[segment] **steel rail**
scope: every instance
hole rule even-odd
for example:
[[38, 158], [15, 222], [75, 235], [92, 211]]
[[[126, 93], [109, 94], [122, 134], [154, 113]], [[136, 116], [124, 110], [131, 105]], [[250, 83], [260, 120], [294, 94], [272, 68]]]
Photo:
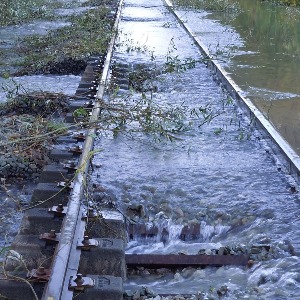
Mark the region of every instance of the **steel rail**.
[[[83, 209], [82, 201], [84, 190], [84, 186], [88, 172], [90, 163], [90, 154], [93, 148], [94, 138], [97, 129], [93, 128], [88, 130], [87, 136], [84, 144], [79, 166], [80, 170], [74, 179], [74, 185], [69, 198], [68, 207], [61, 232], [60, 240], [57, 246], [52, 264], [50, 279], [47, 284], [43, 295], [42, 300], [68, 300], [73, 298], [73, 292], [68, 290], [69, 284], [70, 276], [75, 276], [77, 272], [79, 265], [81, 251], [76, 248], [77, 242], [79, 238], [84, 238], [85, 222], [81, 220]], [[103, 97], [108, 76], [114, 46], [117, 35], [118, 26], [120, 18], [123, 0], [120, 0], [117, 10], [115, 22], [113, 28], [113, 34], [108, 47], [108, 50], [104, 64], [102, 74], [95, 99], [96, 103], [92, 113], [91, 120], [97, 120], [100, 113], [100, 102]]]
[[165, 5], [174, 16], [183, 28], [191, 38], [202, 54], [208, 61], [208, 66], [219, 78], [229, 94], [238, 101], [237, 103], [248, 113], [251, 121], [255, 121], [258, 128], [262, 129], [271, 139], [273, 143], [269, 145], [278, 156], [282, 157], [289, 173], [300, 183], [300, 157], [292, 148], [288, 143], [279, 133], [275, 128], [266, 118], [258, 108], [253, 104], [251, 100], [241, 95], [242, 91], [241, 89], [218, 62], [219, 61], [213, 59], [208, 49], [202, 41], [180, 17], [180, 15], [176, 12], [172, 3], [170, 0], [163, 0]]

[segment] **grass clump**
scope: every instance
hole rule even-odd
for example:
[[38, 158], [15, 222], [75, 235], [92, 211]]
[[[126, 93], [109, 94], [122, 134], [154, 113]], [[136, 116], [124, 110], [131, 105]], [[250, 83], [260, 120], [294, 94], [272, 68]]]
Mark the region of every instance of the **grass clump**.
[[14, 75], [18, 75], [43, 73], [68, 74], [79, 74], [84, 68], [86, 64], [86, 60], [89, 56], [105, 52], [108, 43], [110, 39], [112, 28], [112, 21], [106, 17], [107, 12], [107, 8], [100, 7], [87, 12], [82, 15], [69, 17], [72, 26], [68, 26], [55, 30], [51, 31], [45, 36], [33, 35], [24, 38], [19, 49], [19, 53], [25, 58], [20, 64], [21, 70]]
[[21, 0], [0, 0], [0, 12], [1, 10], [0, 19], [0, 25], [3, 26], [18, 24], [20, 24], [34, 19], [49, 18], [53, 16], [52, 9], [60, 6], [59, 1], [39, 0], [25, 0], [27, 1]]
[[65, 123], [61, 121], [67, 106], [68, 97], [61, 94], [36, 92], [29, 93], [23, 94], [17, 94], [6, 102], [0, 105], [1, 126], [0, 127], [0, 177], [11, 178], [19, 177], [22, 178], [30, 178], [30, 176], [36, 176], [49, 161], [49, 154], [56, 137], [66, 133], [68, 129]]
[[68, 97], [60, 93], [34, 92], [33, 93], [21, 94], [16, 95], [15, 98], [10, 99], [6, 102], [0, 105], [0, 116], [11, 114], [24, 114], [30, 112], [31, 115], [38, 115], [42, 117], [48, 116], [54, 113], [58, 114], [66, 111], [68, 106]]
[[[1, 10], [0, 19], [0, 26], [5, 26], [25, 23], [32, 20], [43, 19], [51, 19], [55, 18], [54, 9], [61, 8], [68, 8], [77, 7], [78, 5], [82, 6], [83, 5], [80, 0], [67, 1], [59, 0], [0, 0], [0, 12]], [[83, 3], [86, 7], [87, 2]]]
[[174, 4], [179, 6], [191, 8], [196, 9], [203, 9], [211, 11], [233, 11], [237, 10], [239, 6], [238, 5], [237, 1], [233, 0], [173, 0]]
[[282, 5], [293, 6], [300, 6], [300, 0], [272, 0], [272, 2]]

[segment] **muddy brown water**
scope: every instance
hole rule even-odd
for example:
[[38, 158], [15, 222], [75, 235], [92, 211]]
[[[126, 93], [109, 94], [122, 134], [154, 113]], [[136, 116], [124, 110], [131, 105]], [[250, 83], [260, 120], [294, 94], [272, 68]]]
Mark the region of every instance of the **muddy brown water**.
[[292, 11], [284, 7], [276, 6], [258, 1], [240, 0], [239, 2], [243, 12], [231, 23], [245, 41], [245, 49], [257, 52], [250, 55], [238, 55], [232, 59], [233, 74], [233, 78], [248, 91], [250, 97], [254, 102], [269, 118], [275, 125], [278, 130], [298, 153], [300, 153], [300, 139], [299, 135], [300, 123], [300, 89], [299, 78], [300, 72], [299, 68], [300, 62], [300, 15], [297, 16], [293, 15]]

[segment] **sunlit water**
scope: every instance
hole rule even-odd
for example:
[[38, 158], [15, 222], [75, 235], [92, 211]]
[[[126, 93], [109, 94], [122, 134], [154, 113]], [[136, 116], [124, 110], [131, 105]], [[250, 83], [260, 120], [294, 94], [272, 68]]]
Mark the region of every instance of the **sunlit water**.
[[[196, 68], [180, 73], [167, 74], [158, 76], [155, 81], [158, 91], [153, 94], [153, 98], [161, 103], [184, 104], [190, 107], [209, 105], [214, 112], [219, 111], [224, 105], [224, 113], [209, 124], [199, 127], [197, 121], [187, 132], [180, 134], [181, 140], [171, 143], [154, 144], [146, 137], [131, 139], [123, 135], [113, 138], [109, 135], [100, 135], [95, 144], [96, 149], [103, 149], [95, 157], [95, 162], [102, 167], [93, 172], [92, 181], [104, 187], [111, 196], [117, 199], [120, 208], [125, 210], [128, 204], [142, 204], [146, 212], [145, 222], [149, 222], [161, 228], [168, 227], [171, 235], [165, 243], [161, 242], [159, 237], [143, 241], [139, 239], [128, 244], [127, 253], [177, 253], [196, 254], [201, 248], [229, 245], [237, 243], [247, 245], [263, 242], [271, 244], [278, 256], [274, 259], [258, 263], [251, 269], [235, 267], [208, 268], [201, 270], [186, 270], [158, 278], [152, 275], [129, 279], [125, 286], [134, 289], [139, 285], [148, 285], [158, 292], [166, 293], [195, 292], [226, 284], [230, 289], [230, 299], [297, 299], [300, 292], [299, 277], [299, 258], [289, 253], [285, 241], [290, 241], [298, 254], [300, 249], [298, 238], [300, 221], [298, 212], [299, 206], [298, 193], [291, 193], [290, 186], [295, 184], [292, 178], [279, 171], [272, 155], [267, 153], [264, 141], [258, 140], [259, 133], [250, 130], [247, 121], [234, 106], [226, 103], [227, 96], [213, 80], [209, 70], [202, 64], [197, 64]], [[134, 0], [127, 0], [123, 11], [121, 27], [120, 46], [113, 55], [116, 62], [127, 62], [130, 66], [142, 62], [151, 65], [164, 63], [169, 55], [199, 59], [199, 54], [184, 32], [164, 9], [160, 1], [140, 3]], [[201, 237], [197, 241], [183, 242], [178, 239], [182, 226], [191, 222], [200, 222]], [[140, 44], [154, 52], [156, 59], [152, 63], [149, 51], [144, 52], [128, 51], [128, 35], [132, 45]], [[131, 93], [133, 99], [140, 99], [141, 95], [137, 93]], [[183, 212], [178, 214], [179, 207]], [[221, 128], [221, 134], [217, 134]]]

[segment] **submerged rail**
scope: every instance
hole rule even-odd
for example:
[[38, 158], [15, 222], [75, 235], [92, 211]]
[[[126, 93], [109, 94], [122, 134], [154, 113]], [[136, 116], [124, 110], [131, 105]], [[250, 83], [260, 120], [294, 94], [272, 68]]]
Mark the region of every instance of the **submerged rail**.
[[[79, 164], [80, 171], [76, 176], [70, 197], [66, 215], [64, 221], [59, 243], [57, 247], [51, 270], [51, 276], [44, 292], [42, 299], [45, 300], [61, 299], [68, 300], [73, 298], [73, 287], [88, 288], [94, 284], [101, 288], [104, 286], [102, 281], [95, 283], [95, 279], [83, 276], [78, 271], [80, 265], [81, 249], [78, 249], [78, 241], [82, 241], [85, 234], [85, 221], [81, 219], [84, 208], [82, 201], [84, 189], [84, 184], [89, 168], [89, 162], [94, 140], [96, 129], [89, 129]], [[209, 51], [201, 41], [181, 19], [174, 9], [172, 3], [168, 0], [164, 0], [167, 7], [174, 15], [178, 21], [195, 43], [208, 62], [209, 67], [214, 71], [230, 95], [233, 97], [249, 116], [250, 120], [266, 133], [266, 136], [272, 140], [271, 145], [275, 145], [274, 152], [278, 155], [282, 155], [287, 163], [288, 170], [300, 180], [300, 158], [283, 138], [279, 134], [274, 127], [253, 104], [250, 100], [241, 95], [241, 90], [216, 60], [211, 59]], [[125, 262], [128, 268], [142, 267], [155, 268], [167, 267], [171, 269], [179, 267], [218, 265], [230, 265], [251, 266], [250, 256], [245, 254], [235, 256], [227, 255], [146, 255], [138, 254], [136, 255], [125, 255]], [[122, 4], [123, 0], [119, 4], [114, 29], [114, 34], [109, 46], [95, 100], [95, 105], [92, 113], [91, 120], [97, 119], [101, 109], [100, 104], [103, 97], [113, 51]], [[113, 279], [107, 276], [103, 279], [113, 283]], [[121, 296], [114, 298], [112, 295], [109, 299], [120, 299]]]
[[208, 49], [201, 40], [181, 18], [179, 14], [175, 10], [171, 0], [164, 0], [166, 6], [174, 16], [193, 41], [205, 58], [207, 59], [209, 68], [215, 73], [230, 95], [236, 100], [239, 105], [248, 115], [251, 122], [256, 124], [258, 128], [264, 131], [271, 140], [270, 146], [276, 155], [282, 157], [290, 174], [294, 176], [297, 181], [300, 182], [300, 157], [287, 142], [278, 132], [272, 124], [265, 117], [259, 109], [258, 110], [251, 100], [243, 96], [240, 87], [231, 79], [229, 75], [219, 63], [217, 60], [213, 59]]

